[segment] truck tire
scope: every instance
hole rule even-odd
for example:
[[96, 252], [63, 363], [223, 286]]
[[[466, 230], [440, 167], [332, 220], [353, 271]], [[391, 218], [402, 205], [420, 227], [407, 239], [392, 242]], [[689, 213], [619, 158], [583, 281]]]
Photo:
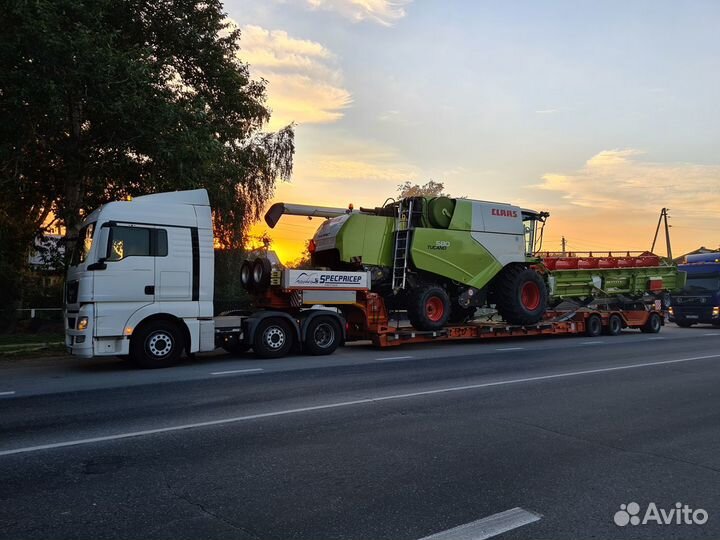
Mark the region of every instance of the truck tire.
[[253, 345], [253, 350], [259, 357], [266, 358], [278, 358], [287, 355], [291, 350], [294, 344], [294, 333], [288, 322], [279, 318], [271, 317], [261, 321], [256, 327]]
[[603, 331], [602, 320], [599, 315], [594, 314], [589, 316], [586, 320], [585, 333], [586, 337], [596, 337], [600, 335]]
[[331, 317], [321, 316], [313, 319], [307, 324], [304, 345], [304, 350], [312, 355], [328, 355], [334, 352], [338, 347], [342, 339], [341, 329], [337, 321]]
[[622, 319], [619, 315], [615, 314], [611, 314], [608, 319], [607, 326], [603, 329], [607, 335], [614, 336], [619, 335], [621, 332], [623, 327], [623, 323]]
[[153, 320], [142, 325], [132, 336], [130, 346], [130, 360], [138, 367], [146, 369], [163, 368], [173, 366], [178, 362], [184, 346], [182, 332], [176, 323], [166, 320]]
[[645, 324], [641, 328], [641, 332], [646, 333], [656, 333], [660, 332], [661, 327], [662, 323], [659, 313], [651, 313], [648, 319]]
[[415, 289], [408, 290], [407, 301], [407, 309], [408, 317], [413, 327], [420, 330], [438, 330], [444, 327], [450, 314], [450, 300], [446, 291], [441, 287], [435, 285], [431, 285]]
[[541, 276], [534, 270], [517, 265], [513, 265], [505, 268], [497, 278], [493, 288], [495, 302], [498, 312], [505, 321], [511, 324], [524, 325], [535, 324], [541, 320], [547, 308], [548, 294], [546, 285]]

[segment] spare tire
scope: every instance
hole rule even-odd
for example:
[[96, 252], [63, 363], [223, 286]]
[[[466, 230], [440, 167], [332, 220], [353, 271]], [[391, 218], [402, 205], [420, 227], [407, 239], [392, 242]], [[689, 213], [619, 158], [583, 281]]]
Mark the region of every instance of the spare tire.
[[548, 294], [546, 285], [541, 276], [534, 270], [515, 264], [505, 268], [497, 277], [493, 287], [493, 295], [498, 312], [507, 323], [521, 325], [530, 325], [539, 322], [542, 318], [547, 308]]
[[257, 258], [253, 264], [252, 269], [252, 280], [254, 284], [254, 288], [255, 292], [264, 292], [270, 285], [272, 268], [269, 260], [264, 258]]
[[428, 219], [431, 225], [436, 228], [447, 229], [450, 225], [455, 207], [455, 201], [447, 197], [435, 197], [428, 202]]
[[246, 260], [242, 263], [240, 270], [240, 281], [242, 286], [248, 291], [252, 291], [254, 285], [252, 275], [252, 265], [250, 261]]
[[444, 327], [450, 314], [450, 300], [448, 294], [442, 287], [434, 285], [430, 285], [419, 288], [407, 290], [407, 309], [408, 317], [413, 327], [420, 330], [438, 330]]

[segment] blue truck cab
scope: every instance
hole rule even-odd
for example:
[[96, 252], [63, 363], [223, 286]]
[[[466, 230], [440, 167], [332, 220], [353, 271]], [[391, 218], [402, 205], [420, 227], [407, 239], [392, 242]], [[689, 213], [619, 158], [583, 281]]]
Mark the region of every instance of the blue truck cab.
[[672, 295], [669, 311], [669, 320], [682, 327], [689, 327], [697, 323], [712, 324], [720, 327], [720, 252], [687, 255], [686, 263], [678, 265], [678, 270], [687, 272], [687, 282], [685, 288], [681, 291]]

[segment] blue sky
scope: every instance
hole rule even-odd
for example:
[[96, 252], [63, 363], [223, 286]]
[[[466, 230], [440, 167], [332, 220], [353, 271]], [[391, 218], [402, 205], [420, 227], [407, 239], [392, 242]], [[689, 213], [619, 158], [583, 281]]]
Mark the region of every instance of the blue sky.
[[[714, 210], [720, 201], [720, 32], [720, 2], [532, 2], [336, 0], [232, 0], [225, 3], [229, 15], [243, 30], [241, 59], [249, 62], [253, 73], [269, 80], [269, 103], [276, 113], [272, 128], [292, 120], [298, 122], [296, 168], [292, 185], [279, 187], [277, 198], [315, 204], [380, 204], [402, 180], [443, 180], [449, 193], [481, 199], [500, 200], [552, 211], [547, 239], [556, 244], [564, 234], [575, 249], [646, 249], [661, 206], [672, 208], [676, 252], [703, 244], [716, 248], [720, 241]], [[272, 236], [309, 236], [316, 224], [292, 222]]]

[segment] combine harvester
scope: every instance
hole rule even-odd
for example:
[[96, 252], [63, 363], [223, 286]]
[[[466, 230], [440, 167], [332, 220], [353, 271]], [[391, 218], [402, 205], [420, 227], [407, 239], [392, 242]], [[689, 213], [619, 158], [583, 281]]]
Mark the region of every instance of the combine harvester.
[[[211, 209], [205, 189], [185, 192], [160, 193], [107, 204], [90, 213], [82, 224], [68, 270], [66, 285], [66, 343], [69, 353], [83, 357], [123, 355], [142, 367], [163, 367], [175, 364], [184, 350], [189, 355], [222, 347], [234, 353], [252, 349], [260, 357], [279, 357], [299, 349], [315, 355], [329, 354], [346, 341], [369, 340], [377, 346], [394, 346], [402, 343], [547, 335], [618, 334], [624, 327], [658, 333], [664, 321], [662, 295], [683, 287], [683, 274], [653, 254], [568, 257], [537, 256], [534, 249], [539, 229], [549, 214], [498, 203], [445, 198], [408, 198], [378, 208], [357, 210], [276, 204], [267, 212], [266, 221], [273, 227], [284, 213], [326, 218], [310, 242], [314, 270], [287, 270], [271, 251], [257, 252], [239, 268], [241, 281], [254, 297], [255, 309], [213, 316], [214, 265]], [[478, 307], [496, 309], [497, 316], [474, 319]]]

